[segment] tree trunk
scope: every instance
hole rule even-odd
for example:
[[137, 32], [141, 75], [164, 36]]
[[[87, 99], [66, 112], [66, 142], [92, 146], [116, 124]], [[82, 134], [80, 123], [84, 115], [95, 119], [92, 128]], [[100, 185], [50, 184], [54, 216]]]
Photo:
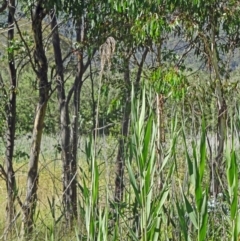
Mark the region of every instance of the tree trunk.
[[[7, 213], [6, 232], [11, 231], [11, 227], [14, 220], [15, 214], [14, 202], [16, 195], [16, 187], [15, 174], [13, 168], [13, 163], [14, 141], [15, 135], [16, 113], [16, 94], [17, 92], [16, 73], [14, 57], [14, 52], [8, 52], [8, 60], [10, 76], [10, 88], [9, 99], [6, 110], [7, 112], [7, 119], [6, 150], [6, 158], [5, 162], [7, 178], [7, 191], [8, 195], [7, 204]], [[11, 0], [9, 5], [8, 22], [8, 45], [9, 47], [13, 44], [11, 43], [14, 38], [14, 24], [15, 4], [15, 0]]]
[[[157, 103], [157, 111], [156, 109], [157, 115], [157, 165], [159, 171], [161, 169], [162, 161], [162, 145], [165, 141], [164, 122], [164, 96], [161, 94], [157, 93], [156, 101]], [[158, 189], [161, 189], [162, 185], [162, 175], [163, 174], [159, 173], [158, 182]]]
[[223, 180], [224, 173], [223, 160], [224, 147], [226, 134], [227, 122], [226, 124], [227, 118], [227, 107], [223, 92], [222, 83], [222, 76], [219, 69], [219, 59], [217, 46], [216, 35], [217, 37], [216, 31], [217, 32], [216, 28], [217, 24], [215, 21], [214, 10], [210, 16], [211, 28], [211, 32], [210, 39], [202, 33], [198, 34], [203, 40], [207, 55], [214, 73], [215, 74], [214, 79], [216, 85], [215, 88], [215, 94], [217, 98], [218, 117], [217, 130], [217, 151], [216, 156], [214, 161], [213, 159], [212, 167], [210, 173], [211, 186], [210, 187], [210, 192], [215, 198], [219, 193], [223, 192], [221, 185], [221, 180]]
[[[83, 51], [81, 48], [76, 51], [77, 59], [77, 72], [75, 78], [73, 89], [73, 115], [71, 135], [71, 157], [70, 162], [68, 167], [69, 173], [68, 178], [65, 183], [66, 187], [69, 186], [68, 198], [70, 202], [69, 218], [72, 219], [77, 217], [77, 154], [79, 135], [79, 119], [80, 99], [80, 95], [82, 84], [82, 77], [84, 72], [83, 57]], [[76, 41], [79, 43], [83, 41], [84, 35], [84, 28], [83, 17], [81, 21], [77, 21], [76, 26]]]
[[225, 99], [223, 93], [221, 76], [219, 71], [217, 53], [216, 43], [215, 36], [215, 27], [213, 24], [212, 29], [212, 63], [215, 73], [216, 77], [215, 82], [216, 80], [216, 91], [217, 101], [218, 111], [217, 142], [218, 140], [217, 147], [217, 153], [215, 161], [215, 173], [213, 181], [212, 179], [213, 187], [213, 195], [216, 197], [218, 193], [223, 192], [221, 185], [221, 181], [223, 177], [224, 173], [223, 160], [224, 147], [226, 131], [227, 124], [226, 126], [227, 114], [227, 107]]
[[70, 165], [72, 157], [71, 151], [70, 130], [70, 125], [69, 110], [68, 106], [70, 101], [66, 99], [64, 81], [62, 53], [61, 52], [60, 41], [57, 22], [56, 16], [54, 12], [51, 12], [51, 18], [52, 40], [54, 52], [56, 67], [56, 73], [57, 89], [58, 99], [60, 114], [60, 119], [61, 141], [61, 152], [63, 167], [63, 197], [64, 215], [68, 226], [70, 227], [72, 223], [74, 217], [77, 213], [77, 202], [75, 194], [72, 200], [71, 192], [76, 193], [76, 190], [73, 191], [72, 189], [76, 189], [76, 175], [71, 175], [71, 165]]
[[211, 50], [209, 50], [210, 56], [210, 57], [215, 74], [215, 78], [216, 84], [215, 90], [217, 99], [218, 114], [217, 133], [217, 152], [215, 160], [213, 165], [214, 173], [212, 176], [211, 185], [211, 191], [214, 197], [216, 198], [217, 194], [223, 192], [221, 185], [221, 180], [223, 180], [224, 173], [223, 160], [224, 147], [227, 124], [226, 122], [227, 120], [227, 107], [223, 92], [222, 85], [222, 80], [221, 75], [219, 70], [217, 52], [216, 41], [215, 37], [216, 35], [216, 31], [214, 23], [212, 20], [211, 46]]
[[92, 105], [92, 124], [93, 122], [92, 127], [92, 132], [94, 137], [97, 135], [93, 134], [98, 130], [94, 128], [96, 128], [96, 104], [94, 92], [94, 82], [92, 74], [92, 70], [91, 63], [90, 64], [90, 73], [91, 85], [91, 89]]
[[222, 187], [221, 180], [224, 180], [224, 170], [223, 161], [224, 145], [226, 136], [227, 120], [227, 105], [222, 93], [221, 87], [219, 82], [219, 86], [217, 86], [216, 93], [218, 99], [217, 103], [218, 111], [218, 116], [217, 121], [218, 119], [217, 126], [217, 151], [215, 160], [213, 164], [213, 169], [210, 174], [212, 179], [211, 186], [211, 191], [212, 195], [216, 198], [219, 193], [223, 192]]
[[41, 0], [36, 3], [34, 11], [32, 14], [32, 28], [35, 45], [34, 59], [36, 66], [36, 70], [37, 80], [39, 84], [39, 99], [37, 104], [33, 130], [31, 151], [30, 154], [29, 167], [27, 179], [27, 192], [25, 202], [23, 206], [23, 227], [25, 236], [32, 233], [33, 227], [33, 221], [34, 213], [36, 205], [37, 198], [38, 178], [38, 166], [40, 149], [42, 134], [44, 126], [44, 121], [47, 105], [49, 94], [49, 85], [47, 76], [48, 66], [43, 44], [42, 31], [42, 20], [45, 15]]
[[[160, 171], [162, 163], [162, 145], [165, 141], [164, 122], [164, 97], [162, 93], [161, 95], [161, 90], [157, 90], [159, 91], [156, 95], [156, 106], [157, 126], [157, 141], [156, 145], [157, 157], [157, 168], [159, 172], [159, 176], [157, 178], [158, 186], [157, 184], [158, 193], [160, 189], [161, 191], [162, 186], [162, 182], [163, 178], [162, 174]], [[157, 63], [160, 68], [162, 64], [162, 39], [160, 39], [157, 48]], [[158, 80], [161, 81], [163, 80]]]
[[[91, 56], [88, 56], [88, 59], [84, 65], [83, 58], [83, 47], [80, 47], [74, 51], [77, 57], [77, 71], [74, 82], [73, 87], [69, 93], [67, 99], [67, 103], [68, 103], [73, 93], [73, 119], [71, 123], [71, 154], [70, 163], [63, 167], [67, 174], [64, 178], [64, 186], [67, 191], [66, 193], [65, 200], [66, 205], [68, 208], [67, 213], [68, 211], [68, 218], [70, 227], [71, 223], [74, 218], [77, 218], [77, 159], [77, 155], [79, 136], [79, 122], [80, 100], [80, 96], [81, 90], [83, 83], [83, 75], [87, 69], [90, 64], [92, 56], [96, 53], [96, 49], [93, 49], [93, 52]], [[85, 32], [86, 31], [85, 26], [85, 20], [83, 16], [76, 21], [76, 42], [84, 44]]]
[[116, 168], [115, 189], [115, 202], [119, 203], [120, 202], [121, 202], [123, 198], [124, 182], [124, 176], [125, 156], [125, 147], [124, 149], [126, 137], [128, 136], [129, 124], [131, 107], [130, 109], [131, 95], [131, 91], [130, 74], [129, 63], [129, 59], [126, 59], [124, 65], [125, 65], [124, 76], [125, 86], [126, 84], [125, 98], [124, 98], [126, 102], [125, 101], [124, 111], [121, 130], [121, 136], [119, 140], [118, 153], [117, 152]]

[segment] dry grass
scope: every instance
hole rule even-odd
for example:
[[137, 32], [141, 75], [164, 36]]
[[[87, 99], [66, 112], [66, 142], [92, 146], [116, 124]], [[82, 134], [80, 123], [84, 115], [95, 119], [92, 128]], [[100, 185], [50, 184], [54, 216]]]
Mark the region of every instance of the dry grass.
[[[40, 162], [39, 169], [39, 174], [38, 199], [37, 212], [39, 216], [38, 217], [40, 222], [44, 222], [45, 224], [52, 219], [48, 200], [55, 200], [56, 205], [61, 203], [61, 186], [62, 188], [61, 181], [61, 164], [56, 162], [51, 162], [47, 163], [43, 162]], [[27, 178], [28, 162], [20, 163], [14, 163], [14, 168], [15, 172], [19, 198], [20, 198], [22, 202], [24, 201], [26, 192], [26, 182]], [[0, 232], [1, 234], [4, 227], [5, 219], [6, 195], [6, 188], [5, 181], [1, 179], [0, 182], [0, 202], [2, 209], [0, 217]], [[18, 212], [20, 209], [19, 205], [15, 205]]]
[[[38, 228], [38, 232], [44, 233], [48, 229], [54, 225], [54, 219], [55, 221], [61, 216], [62, 210], [61, 200], [62, 198], [62, 164], [60, 160], [53, 161], [40, 161], [39, 166], [39, 172], [38, 199], [36, 213], [36, 224]], [[101, 190], [100, 201], [99, 205], [104, 205], [106, 196], [104, 195], [105, 191], [106, 185], [108, 185], [110, 193], [113, 193], [114, 179], [114, 166], [110, 164], [108, 172], [106, 169], [106, 163], [100, 162], [98, 163], [101, 177], [100, 179], [99, 188]], [[24, 201], [26, 193], [26, 186], [28, 166], [28, 161], [14, 163], [14, 168], [15, 172], [18, 191], [18, 194], [22, 202]], [[0, 178], [0, 206], [2, 207], [2, 211], [0, 215], [0, 233], [3, 233], [5, 222], [5, 209], [7, 201], [7, 195], [5, 181]], [[81, 162], [81, 168], [85, 173], [90, 186], [91, 175], [88, 167], [86, 162]], [[20, 215], [17, 222], [17, 227], [20, 231], [21, 223], [21, 215]], [[79, 169], [79, 176], [78, 180], [81, 184], [81, 177], [83, 176]], [[21, 211], [19, 206], [16, 202], [17, 213]], [[58, 236], [62, 236], [65, 234], [58, 233]], [[61, 228], [58, 227], [58, 232], [61, 232]], [[55, 218], [53, 218], [53, 210], [55, 213]], [[78, 197], [81, 199], [81, 196]], [[61, 225], [57, 226], [61, 227]]]

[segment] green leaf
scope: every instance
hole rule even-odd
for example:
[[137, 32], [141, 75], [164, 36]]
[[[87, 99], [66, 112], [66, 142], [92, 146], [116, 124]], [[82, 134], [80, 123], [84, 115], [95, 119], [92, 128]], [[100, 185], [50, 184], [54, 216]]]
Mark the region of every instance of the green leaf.
[[202, 132], [200, 146], [200, 159], [199, 170], [200, 182], [202, 182], [203, 178], [204, 170], [205, 172], [206, 156], [206, 134], [205, 125], [205, 121], [203, 118], [202, 123]]
[[184, 209], [177, 200], [176, 203], [176, 204], [178, 215], [180, 226], [181, 229], [183, 233], [185, 241], [188, 241], [188, 226], [186, 220], [184, 216], [185, 216]]
[[147, 122], [146, 130], [145, 132], [143, 146], [143, 150], [142, 155], [144, 160], [147, 160], [149, 153], [149, 146], [151, 141], [152, 125], [152, 117], [150, 117]]
[[201, 182], [199, 176], [199, 169], [198, 167], [196, 158], [194, 158], [193, 165], [194, 173], [194, 177], [195, 183], [194, 181], [195, 188], [194, 186], [195, 190], [195, 198], [198, 212], [202, 211], [201, 210], [202, 198], [203, 198], [202, 193]]
[[206, 239], [207, 228], [208, 220], [207, 203], [207, 199], [208, 195], [207, 188], [206, 191], [204, 195], [203, 196], [203, 201], [201, 205], [201, 217], [200, 234], [199, 241], [205, 241]]
[[233, 195], [233, 196], [230, 209], [231, 217], [232, 220], [234, 220], [236, 216], [237, 212], [237, 207], [238, 199], [237, 201], [238, 197], [235, 195]]
[[191, 221], [196, 229], [198, 229], [198, 226], [196, 214], [190, 203], [185, 195], [186, 194], [183, 194], [185, 205], [187, 212]]
[[134, 191], [136, 197], [141, 208], [142, 204], [142, 202], [140, 197], [139, 194], [140, 194], [139, 189], [138, 189], [136, 180], [134, 175], [133, 172], [131, 165], [129, 161], [127, 161], [127, 168], [129, 175], [131, 185]]

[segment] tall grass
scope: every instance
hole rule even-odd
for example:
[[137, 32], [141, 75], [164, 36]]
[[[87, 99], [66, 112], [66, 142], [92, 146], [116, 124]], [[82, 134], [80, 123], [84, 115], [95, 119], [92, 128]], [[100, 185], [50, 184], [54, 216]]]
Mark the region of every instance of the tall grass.
[[157, 174], [156, 149], [156, 139], [157, 132], [153, 109], [149, 105], [151, 102], [151, 96], [147, 96], [145, 88], [144, 87], [140, 100], [135, 100], [134, 96], [136, 95], [132, 91], [131, 126], [131, 137], [128, 144], [129, 152], [129, 157], [127, 160], [127, 169], [130, 182], [130, 186], [127, 190], [131, 193], [131, 198], [130, 203], [133, 207], [133, 221], [129, 226], [129, 236], [131, 240], [159, 240], [163, 213], [163, 206], [166, 201], [169, 194], [169, 187], [167, 178], [162, 188], [156, 192], [155, 185], [158, 173]]
[[[207, 205], [208, 199], [208, 182], [203, 189], [203, 179], [205, 170], [206, 162], [206, 137], [205, 122], [203, 119], [202, 124], [202, 128], [201, 139], [200, 143], [199, 150], [197, 150], [196, 143], [192, 142], [192, 156], [189, 155], [187, 143], [185, 135], [183, 129], [183, 139], [185, 146], [185, 155], [187, 163], [188, 169], [188, 174], [190, 178], [190, 183], [193, 187], [194, 201], [192, 205], [188, 199], [188, 198], [184, 192], [182, 192], [184, 207], [189, 218], [197, 232], [197, 240], [202, 241], [206, 240], [206, 238], [208, 219]], [[183, 219], [181, 214], [185, 213], [181, 209], [179, 203], [177, 203], [177, 207], [181, 222], [181, 227], [185, 240], [190, 240], [188, 233], [187, 226]]]
[[[110, 186], [114, 181], [114, 174], [114, 168], [110, 166], [108, 160], [103, 160], [103, 155], [100, 151], [96, 153], [95, 142], [91, 136], [85, 141], [84, 157], [79, 164], [78, 201], [78, 219], [71, 231], [64, 233], [61, 210], [61, 203], [54, 197], [44, 198], [48, 201], [44, 205], [51, 219], [43, 221], [44, 227], [35, 226], [37, 240], [76, 240], [99, 241], [132, 240], [136, 241], [179, 240], [192, 241], [217, 240], [238, 240], [240, 227], [240, 223], [238, 203], [238, 156], [234, 146], [234, 139], [226, 146], [225, 153], [226, 175], [225, 192], [217, 197], [211, 196], [210, 189], [209, 160], [210, 156], [207, 138], [207, 125], [206, 120], [202, 118], [199, 137], [190, 138], [183, 119], [182, 121], [177, 108], [172, 108], [172, 117], [167, 124], [168, 128], [167, 138], [168, 140], [162, 150], [163, 159], [161, 165], [157, 162], [157, 129], [153, 91], [147, 87], [143, 87], [138, 95], [132, 87], [131, 107], [130, 136], [126, 142], [124, 188], [124, 195], [122, 203], [114, 203], [113, 190]], [[37, 216], [39, 220], [43, 211], [39, 209], [40, 214]], [[162, 180], [161, 186], [158, 181], [161, 174]]]
[[227, 146], [226, 155], [227, 176], [228, 192], [228, 200], [230, 208], [230, 216], [231, 236], [231, 240], [238, 240], [238, 237], [240, 229], [240, 224], [238, 206], [238, 181], [239, 183], [238, 174], [238, 170], [236, 154], [235, 150], [229, 148], [231, 147]]

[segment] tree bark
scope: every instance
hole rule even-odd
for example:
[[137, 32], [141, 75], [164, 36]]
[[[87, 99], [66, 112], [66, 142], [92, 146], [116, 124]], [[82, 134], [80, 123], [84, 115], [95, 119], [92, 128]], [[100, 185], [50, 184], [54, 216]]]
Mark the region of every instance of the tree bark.
[[[83, 51], [80, 47], [76, 52], [77, 58], [77, 72], [75, 78], [73, 89], [73, 116], [71, 134], [71, 157], [70, 162], [68, 167], [69, 173], [68, 179], [65, 183], [65, 188], [68, 185], [69, 192], [68, 193], [69, 197], [65, 197], [70, 201], [69, 210], [69, 220], [72, 220], [73, 218], [77, 218], [77, 154], [79, 135], [79, 118], [80, 100], [80, 96], [81, 88], [83, 83], [82, 78], [84, 72], [83, 55]], [[76, 26], [76, 40], [78, 43], [83, 42], [84, 34], [84, 24], [83, 22], [84, 20], [83, 17], [81, 21], [77, 21]]]
[[214, 167], [215, 175], [213, 175], [212, 184], [212, 193], [215, 198], [221, 192], [223, 192], [221, 185], [221, 181], [224, 175], [223, 158], [225, 140], [226, 136], [227, 120], [227, 105], [224, 96], [222, 86], [222, 78], [219, 70], [217, 53], [217, 49], [215, 35], [216, 37], [216, 31], [213, 18], [212, 20], [211, 47], [211, 59], [213, 68], [215, 73], [215, 77], [216, 85], [215, 89], [217, 100], [218, 115], [217, 132], [217, 152], [214, 164]]
[[118, 150], [116, 162], [116, 169], [115, 188], [115, 202], [117, 203], [121, 202], [123, 198], [124, 184], [124, 176], [125, 156], [125, 141], [128, 135], [130, 118], [130, 114], [131, 108], [130, 109], [131, 95], [131, 88], [130, 75], [129, 62], [129, 58], [125, 60], [124, 67], [125, 67], [124, 74], [124, 79], [126, 87], [125, 96], [125, 100], [126, 100], [124, 108], [123, 121], [122, 119], [121, 136], [119, 142]]
[[44, 126], [44, 121], [49, 93], [50, 86], [48, 82], [47, 72], [48, 70], [48, 66], [47, 59], [45, 53], [43, 44], [42, 29], [42, 19], [46, 16], [42, 5], [43, 1], [39, 0], [36, 4], [32, 13], [32, 28], [35, 45], [34, 58], [35, 63], [36, 67], [36, 72], [39, 89], [39, 99], [37, 104], [33, 130], [31, 151], [30, 154], [29, 167], [27, 179], [27, 190], [25, 202], [23, 206], [23, 229], [25, 235], [31, 234], [33, 227], [33, 220], [36, 204], [37, 199], [38, 177], [38, 165], [42, 134]]
[[[10, 76], [10, 90], [8, 103], [6, 107], [7, 117], [7, 122], [6, 145], [6, 157], [5, 162], [7, 178], [7, 191], [8, 195], [7, 202], [7, 211], [6, 234], [11, 231], [11, 227], [14, 220], [15, 214], [14, 202], [16, 195], [16, 187], [15, 174], [13, 168], [13, 164], [14, 142], [15, 135], [16, 115], [16, 96], [17, 90], [16, 73], [14, 57], [14, 51], [8, 53], [8, 61]], [[8, 27], [8, 47], [12, 46], [12, 41], [14, 38], [14, 24], [15, 4], [15, 0], [9, 0]]]
[[77, 215], [77, 188], [76, 184], [77, 180], [76, 171], [76, 164], [73, 168], [72, 165], [76, 162], [76, 158], [71, 157], [76, 155], [77, 148], [73, 155], [71, 148], [71, 131], [70, 126], [69, 107], [69, 101], [66, 97], [64, 83], [64, 77], [63, 70], [64, 72], [63, 63], [58, 28], [56, 16], [53, 11], [51, 14], [52, 22], [51, 20], [52, 36], [52, 40], [54, 52], [56, 67], [56, 74], [57, 88], [58, 100], [60, 112], [60, 118], [61, 140], [61, 151], [63, 167], [63, 199], [64, 213], [65, 217], [68, 227], [70, 227], [74, 219]]
[[217, 131], [217, 151], [215, 159], [213, 162], [213, 169], [210, 173], [211, 183], [211, 187], [210, 191], [212, 195], [216, 198], [219, 193], [223, 191], [221, 185], [221, 181], [224, 175], [223, 159], [224, 147], [226, 134], [227, 122], [226, 124], [227, 118], [227, 107], [223, 92], [222, 85], [222, 77], [220, 73], [218, 64], [219, 61], [217, 53], [217, 44], [215, 36], [216, 36], [216, 30], [215, 23], [213, 14], [211, 17], [211, 36], [210, 38], [211, 42], [211, 46], [208, 45], [207, 39], [202, 33], [201, 36], [203, 39], [207, 52], [209, 58], [215, 74], [215, 84], [216, 82], [215, 92], [217, 99], [218, 116]]
[[[83, 75], [87, 69], [90, 64], [92, 56], [96, 53], [96, 49], [93, 49], [93, 52], [91, 56], [88, 56], [88, 60], [84, 64], [83, 57], [83, 47], [79, 47], [79, 48], [75, 50], [75, 54], [77, 57], [77, 71], [72, 89], [68, 94], [67, 99], [68, 104], [73, 94], [73, 118], [71, 124], [71, 135], [70, 139], [71, 145], [71, 154], [70, 163], [63, 167], [67, 174], [64, 178], [64, 187], [66, 191], [66, 195], [64, 201], [68, 209], [67, 212], [70, 227], [74, 218], [77, 218], [77, 164], [78, 160], [77, 159], [77, 155], [79, 136], [80, 135], [79, 130], [79, 122], [80, 100], [80, 96], [83, 83]], [[76, 42], [83, 45], [85, 36], [85, 20], [83, 16], [76, 21]]]
[[[157, 167], [159, 171], [161, 169], [162, 161], [162, 145], [165, 141], [164, 122], [164, 97], [162, 94], [158, 93], [156, 95], [156, 101], [157, 105], [156, 109], [157, 119]], [[158, 189], [161, 189], [162, 185], [162, 180], [163, 178], [161, 173], [159, 173], [158, 182]]]
[[227, 107], [225, 99], [224, 99], [222, 95], [220, 99], [218, 95], [218, 108], [217, 137], [217, 154], [214, 163], [214, 174], [211, 176], [213, 177], [212, 182], [211, 190], [214, 197], [216, 198], [219, 193], [223, 192], [221, 182], [220, 180], [224, 180], [224, 170], [223, 161], [224, 145], [226, 136], [226, 132], [227, 124], [226, 125], [227, 117]]
[[[159, 91], [156, 95], [156, 106], [157, 126], [157, 141], [156, 145], [157, 157], [157, 169], [159, 170], [161, 169], [162, 161], [162, 145], [165, 141], [164, 124], [164, 97], [162, 93], [161, 95], [161, 90], [157, 90]], [[160, 39], [157, 48], [157, 58], [158, 66], [161, 67], [162, 63], [162, 39]], [[159, 173], [158, 179], [157, 180], [158, 184], [157, 189], [161, 190], [163, 177], [162, 178], [162, 173]], [[158, 81], [163, 81], [161, 80], [160, 80]]]

